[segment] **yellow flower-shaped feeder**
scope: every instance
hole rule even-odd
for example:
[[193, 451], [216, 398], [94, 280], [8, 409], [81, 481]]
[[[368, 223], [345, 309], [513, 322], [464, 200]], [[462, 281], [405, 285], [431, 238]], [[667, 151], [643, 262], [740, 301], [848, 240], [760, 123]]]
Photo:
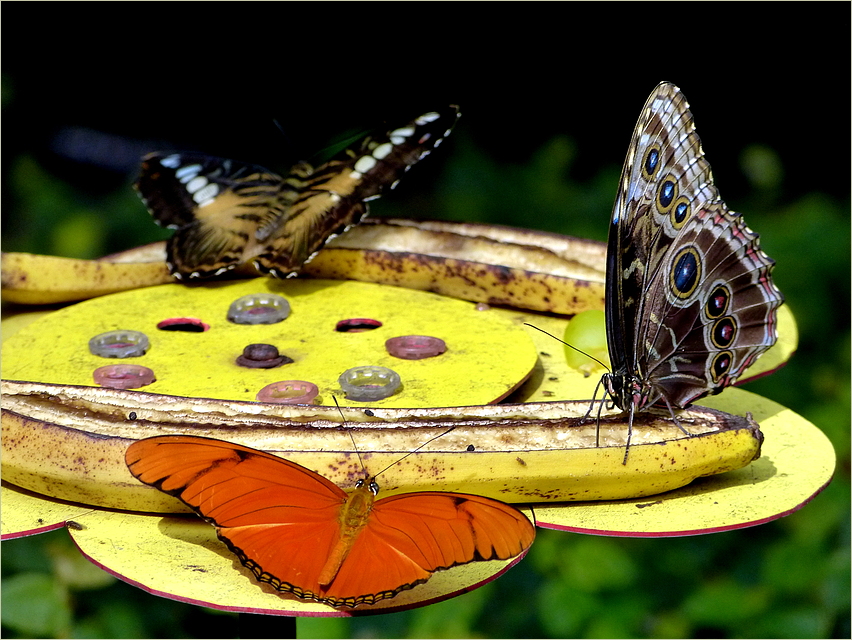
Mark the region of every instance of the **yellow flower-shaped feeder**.
[[[834, 467], [834, 450], [820, 430], [783, 406], [737, 388], [705, 400], [680, 415], [689, 437], [673, 426], [666, 413], [638, 417], [626, 465], [622, 464], [627, 426], [617, 414], [584, 420], [600, 372], [567, 366], [562, 345], [526, 323], [561, 337], [569, 319], [546, 301], [534, 311], [522, 308], [544, 288], [575, 287], [578, 313], [602, 293], [589, 272], [565, 276], [550, 264], [558, 237], [493, 230], [492, 244], [526, 246], [524, 264], [495, 267], [463, 247], [459, 256], [370, 245], [359, 247], [333, 245], [310, 264], [326, 277], [343, 267], [384, 284], [319, 280], [246, 280], [190, 286], [172, 284], [140, 289], [162, 277], [162, 265], [153, 261], [137, 268], [158, 275], [126, 289], [45, 314], [26, 325], [14, 318], [4, 322], [3, 538], [13, 538], [67, 526], [76, 544], [92, 562], [150, 593], [225, 610], [283, 615], [350, 615], [354, 612], [298, 600], [258, 583], [216, 537], [213, 529], [176, 500], [136, 481], [123, 465], [123, 453], [132, 441], [151, 435], [185, 433], [215, 437], [271, 451], [317, 471], [347, 489], [362, 470], [356, 452], [369, 472], [392, 465], [379, 479], [383, 495], [426, 490], [474, 493], [516, 504], [537, 526], [604, 535], [639, 536], [692, 535], [752, 526], [783, 516], [808, 503], [830, 480]], [[476, 562], [437, 572], [425, 583], [355, 612], [396, 610], [437, 601], [469, 590], [502, 574], [517, 560]], [[337, 379], [344, 370], [363, 365], [383, 366], [398, 372], [402, 385], [387, 398], [366, 403], [347, 399]], [[290, 302], [291, 316], [276, 324], [238, 325], [226, 320], [228, 305], [248, 293], [278, 294]], [[150, 341], [145, 355], [116, 361], [91, 353], [90, 338], [117, 329], [143, 332]], [[97, 387], [94, 370], [118, 362], [146, 366], [156, 380], [134, 391]], [[281, 380], [311, 381], [319, 390], [313, 406], [257, 403], [257, 391]], [[796, 348], [795, 322], [785, 307], [779, 313], [780, 341], [746, 374], [751, 378], [781, 366]], [[447, 344], [444, 353], [418, 360], [396, 357], [385, 346], [388, 339], [405, 335], [433, 336]], [[293, 362], [269, 368], [249, 368], [235, 362], [248, 344], [272, 344]], [[456, 234], [455, 251], [471, 238], [468, 225], [436, 230], [403, 226], [403, 233]], [[602, 271], [602, 246], [586, 243], [591, 263]], [[44, 301], [31, 289], [23, 296], [5, 279], [10, 298]], [[193, 331], [171, 331], [156, 327], [177, 318]], [[72, 298], [85, 297], [85, 282], [76, 281]], [[436, 280], [435, 273], [455, 260], [453, 271]], [[514, 309], [487, 305], [486, 301], [517, 304]], [[437, 289], [455, 298], [413, 289]], [[417, 449], [451, 426], [455, 429]], [[413, 288], [387, 287], [388, 280]], [[100, 262], [92, 273], [112, 268]], [[484, 242], [481, 227], [474, 242]]]

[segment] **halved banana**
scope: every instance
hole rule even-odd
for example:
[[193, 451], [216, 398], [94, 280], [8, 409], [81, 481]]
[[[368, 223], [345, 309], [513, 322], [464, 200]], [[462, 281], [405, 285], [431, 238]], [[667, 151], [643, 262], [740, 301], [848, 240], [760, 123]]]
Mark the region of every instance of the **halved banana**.
[[[353, 279], [435, 292], [462, 299], [556, 313], [571, 314], [603, 306], [605, 247], [603, 243], [538, 232], [483, 225], [447, 223], [417, 223], [400, 220], [373, 220], [357, 226], [332, 241], [302, 268], [305, 274], [318, 278]], [[19, 253], [2, 254], [2, 292], [4, 301], [25, 304], [46, 304], [81, 300], [119, 291], [173, 282], [165, 264], [165, 243], [155, 243], [96, 260], [83, 260]], [[248, 264], [235, 275], [259, 275]]]
[[[344, 410], [345, 424], [336, 407], [305, 407], [179, 397], [102, 388], [5, 381], [2, 416], [3, 480], [42, 494], [86, 504], [137, 511], [178, 512], [186, 508], [175, 499], [137, 481], [126, 468], [123, 454], [132, 441], [150, 436], [177, 433], [221, 438], [274, 453], [310, 468], [343, 487], [351, 486], [363, 473], [357, 452], [372, 474], [392, 464], [381, 476], [383, 495], [422, 490], [436, 490], [472, 493], [510, 502], [610, 500], [646, 496], [684, 486], [696, 478], [740, 468], [759, 456], [762, 434], [754, 421], [697, 406], [679, 413], [679, 419], [690, 435], [686, 435], [663, 413], [644, 412], [636, 417], [627, 464], [623, 464], [627, 427], [622, 416], [584, 419], [588, 402], [536, 403], [445, 408]], [[418, 450], [422, 444], [452, 428], [454, 429]]]

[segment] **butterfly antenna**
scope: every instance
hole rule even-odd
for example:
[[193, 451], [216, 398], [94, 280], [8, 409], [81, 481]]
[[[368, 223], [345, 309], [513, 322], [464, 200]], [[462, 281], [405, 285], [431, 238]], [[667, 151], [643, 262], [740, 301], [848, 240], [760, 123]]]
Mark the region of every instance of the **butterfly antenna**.
[[528, 326], [537, 330], [541, 332], [568, 347], [593, 360], [605, 368], [606, 370], [611, 372], [610, 368], [604, 363], [599, 360], [590, 354], [587, 353], [557, 337], [544, 330], [529, 323], [524, 323], [524, 325]]
[[277, 118], [273, 118], [272, 122], [283, 136], [287, 139], [287, 134], [284, 128], [281, 124], [279, 120]]
[[[359, 451], [352, 434], [351, 430], [347, 428], [347, 432], [353, 445], [354, 450], [359, 459], [359, 462], [362, 469], [366, 474], [366, 468], [360, 455], [360, 451]], [[336, 398], [336, 396], [332, 395], [332, 398], [340, 414], [343, 421], [345, 427], [347, 423], [345, 417], [339, 404]]]
[[[584, 355], [593, 360], [605, 368], [606, 370], [611, 372], [610, 368], [604, 363], [593, 356], [577, 348], [561, 339], [538, 327], [529, 323], [524, 323], [525, 325], [535, 329], [562, 343], [564, 345]], [[596, 425], [596, 447], [600, 447], [600, 415], [603, 407], [604, 399], [602, 399], [598, 411]], [[598, 391], [604, 379], [603, 377], [596, 387], [588, 410], [583, 418], [583, 422], [588, 418], [594, 406]], [[626, 464], [627, 453], [625, 453], [623, 464]]]
[[431, 438], [403, 456], [372, 476], [375, 478], [403, 460], [407, 457], [418, 451], [433, 441], [444, 436], [455, 429], [457, 427], [453, 426], [443, 432]]
[[293, 148], [295, 146], [294, 141], [292, 136], [276, 117], [271, 120], [284, 139], [285, 143], [285, 147], [289, 148]]
[[[372, 475], [373, 480], [380, 475], [409, 456], [418, 451], [433, 441], [444, 436], [455, 429], [457, 427], [453, 426], [443, 432], [431, 438], [418, 446], [418, 447], [407, 453], [397, 460], [390, 464], [380, 471]], [[351, 431], [348, 431], [351, 440], [355, 451], [358, 456], [362, 469], [367, 470], [363, 462]], [[335, 396], [331, 395], [345, 425], [346, 421], [341, 408]]]

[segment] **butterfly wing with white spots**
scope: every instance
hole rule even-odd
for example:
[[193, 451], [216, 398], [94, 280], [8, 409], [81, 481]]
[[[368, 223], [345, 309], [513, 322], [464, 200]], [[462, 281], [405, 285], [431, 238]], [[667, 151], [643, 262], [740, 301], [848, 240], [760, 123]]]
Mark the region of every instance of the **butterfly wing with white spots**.
[[429, 112], [402, 126], [381, 135], [367, 137], [328, 162], [315, 168], [304, 162], [295, 165], [284, 178], [256, 165], [195, 154], [151, 154], [144, 159], [141, 176], [135, 186], [157, 222], [176, 231], [167, 248], [169, 268], [177, 278], [203, 278], [217, 275], [250, 261], [261, 271], [280, 277], [294, 275], [322, 246], [329, 238], [359, 221], [367, 211], [366, 201], [379, 197], [385, 188], [394, 187], [405, 171], [431, 152], [451, 130], [460, 113], [455, 105], [439, 112]]
[[298, 195], [281, 177], [261, 167], [231, 160], [195, 154], [169, 154], [155, 153], [144, 157], [141, 175], [135, 186], [158, 223], [177, 231], [167, 244], [167, 260], [171, 271], [179, 278], [185, 277], [196, 278], [217, 275], [242, 264], [258, 252], [256, 231], [278, 222], [290, 204]]

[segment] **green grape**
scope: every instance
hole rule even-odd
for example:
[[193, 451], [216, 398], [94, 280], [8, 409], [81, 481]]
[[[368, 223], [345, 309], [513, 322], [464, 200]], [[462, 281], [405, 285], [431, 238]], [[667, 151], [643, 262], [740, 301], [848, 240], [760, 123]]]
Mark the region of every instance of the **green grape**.
[[[609, 365], [606, 337], [604, 312], [600, 310], [589, 310], [578, 314], [568, 322], [564, 335], [565, 342]], [[588, 375], [597, 370], [601, 371], [605, 370], [601, 365], [575, 350], [567, 346], [564, 348], [567, 364], [572, 368], [577, 369]]]

